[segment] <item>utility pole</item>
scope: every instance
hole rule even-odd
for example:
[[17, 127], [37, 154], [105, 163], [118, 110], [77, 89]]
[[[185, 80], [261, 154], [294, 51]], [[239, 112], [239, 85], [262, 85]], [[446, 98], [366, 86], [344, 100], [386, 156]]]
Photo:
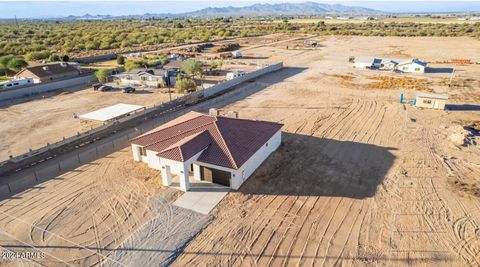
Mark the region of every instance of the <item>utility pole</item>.
[[451, 87], [452, 82], [455, 71], [455, 68], [453, 68], [452, 73], [450, 77], [450, 78], [448, 86]]

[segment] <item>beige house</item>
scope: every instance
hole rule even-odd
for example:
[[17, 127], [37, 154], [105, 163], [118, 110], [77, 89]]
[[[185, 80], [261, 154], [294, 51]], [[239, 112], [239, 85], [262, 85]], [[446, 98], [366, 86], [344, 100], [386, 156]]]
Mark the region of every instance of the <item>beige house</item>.
[[65, 62], [61, 62], [59, 63], [52, 63], [39, 65], [37, 66], [27, 67], [20, 71], [15, 75], [15, 79], [33, 79], [33, 83], [39, 83], [51, 81], [56, 80], [76, 77], [80, 75], [81, 73], [80, 69], [74, 64]]
[[416, 96], [414, 103], [415, 106], [424, 108], [441, 109], [441, 110], [445, 109], [446, 102], [448, 99], [448, 95], [446, 94], [423, 93], [422, 93], [417, 93]]

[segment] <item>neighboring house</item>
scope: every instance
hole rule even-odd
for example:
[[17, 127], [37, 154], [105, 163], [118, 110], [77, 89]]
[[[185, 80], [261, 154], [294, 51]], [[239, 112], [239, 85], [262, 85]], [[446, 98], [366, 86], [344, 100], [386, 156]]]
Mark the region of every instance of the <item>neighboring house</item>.
[[395, 70], [396, 66], [397, 68], [398, 63], [397, 61], [390, 59], [382, 59], [379, 69], [382, 70]]
[[181, 60], [171, 60], [171, 61], [164, 65], [163, 68], [166, 70], [172, 70], [178, 72], [182, 71], [181, 70], [182, 64], [183, 66], [183, 61]]
[[32, 78], [22, 78], [20, 79], [14, 79], [6, 81], [0, 82], [0, 89], [8, 88], [12, 88], [24, 86], [34, 84], [34, 82]]
[[353, 60], [355, 69], [356, 68], [379, 68], [381, 64], [382, 60], [382, 59], [371, 57], [365, 57], [361, 56], [359, 57], [355, 57]]
[[414, 101], [414, 105], [418, 107], [437, 109], [441, 109], [441, 110], [445, 109], [446, 102], [448, 99], [448, 95], [446, 94], [423, 93], [422, 93], [417, 93]]
[[140, 86], [144, 85], [150, 87], [156, 87], [154, 88], [169, 86], [167, 85], [174, 86], [175, 84], [175, 78], [176, 72], [171, 70], [157, 69], [144, 69], [136, 68], [124, 73], [118, 74], [113, 76], [119, 81], [121, 85], [128, 86]]
[[161, 171], [162, 181], [166, 187], [172, 184], [172, 174], [178, 175], [181, 189], [185, 191], [189, 191], [189, 172], [193, 171], [193, 180], [203, 180], [237, 189], [241, 186], [270, 154], [278, 148], [281, 142], [281, 129], [283, 125], [273, 122], [250, 120], [227, 117], [208, 115], [196, 112], [190, 112], [140, 136], [130, 140], [134, 160], [147, 163], [150, 167]]
[[405, 61], [398, 63], [398, 64], [396, 68], [399, 71], [407, 73], [424, 73], [427, 65], [427, 63], [419, 60], [417, 59], [412, 59]]
[[16, 79], [29, 78], [33, 79], [34, 83], [40, 83], [62, 79], [76, 77], [80, 75], [81, 73], [80, 69], [75, 64], [64, 62], [58, 63], [52, 63], [39, 65], [37, 66], [27, 67], [17, 73], [14, 78]]
[[246, 72], [244, 71], [236, 71], [234, 72], [230, 72], [226, 74], [226, 78], [227, 80], [231, 80], [236, 78], [241, 77], [246, 75]]
[[384, 70], [394, 70], [407, 73], [424, 73], [427, 63], [416, 59], [403, 60], [393, 59], [384, 59], [371, 57], [367, 57], [359, 56], [352, 59], [355, 68], [364, 68]]

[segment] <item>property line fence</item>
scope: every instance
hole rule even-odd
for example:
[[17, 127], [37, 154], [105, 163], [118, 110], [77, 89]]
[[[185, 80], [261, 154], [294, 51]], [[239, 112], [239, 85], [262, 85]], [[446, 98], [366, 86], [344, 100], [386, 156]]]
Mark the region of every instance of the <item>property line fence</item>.
[[24, 97], [26, 97], [42, 93], [58, 90], [70, 87], [91, 84], [97, 80], [94, 74], [90, 73], [86, 73], [83, 75], [78, 77], [49, 82], [37, 84], [16, 88], [12, 88], [4, 89], [0, 90], [0, 101], [9, 100]]
[[[46, 146], [6, 160], [0, 163], [0, 176], [11, 176], [23, 170], [30, 168], [36, 169], [30, 174], [8, 186], [8, 192], [13, 193], [23, 186], [33, 181], [38, 182], [47, 179], [44, 175], [48, 176], [56, 168], [49, 164], [44, 164], [55, 159], [60, 160], [56, 169], [59, 171], [72, 168], [77, 165], [91, 159], [85, 155], [97, 156], [111, 153], [126, 146], [128, 140], [180, 115], [194, 109], [200, 109], [225, 99], [221, 95], [232, 90], [238, 85], [283, 68], [283, 63], [281, 62], [247, 74], [243, 76], [211, 87], [204, 90], [197, 91], [165, 103], [145, 109], [110, 123], [76, 135]], [[61, 156], [73, 151], [82, 151], [75, 157], [70, 157], [62, 161]], [[6, 189], [0, 186], [0, 197]], [[111, 149], [107, 148], [110, 138], [112, 138]], [[39, 165], [44, 165], [48, 168], [39, 170]], [[94, 155], [90, 148], [96, 149]], [[88, 149], [89, 153], [83, 152]]]

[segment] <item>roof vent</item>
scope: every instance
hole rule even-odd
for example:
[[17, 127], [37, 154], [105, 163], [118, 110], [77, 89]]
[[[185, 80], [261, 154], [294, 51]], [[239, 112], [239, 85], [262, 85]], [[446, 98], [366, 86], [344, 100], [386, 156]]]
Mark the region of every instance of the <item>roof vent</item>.
[[238, 119], [238, 112], [236, 111], [230, 111], [227, 113], [227, 117], [231, 118]]
[[49, 69], [48, 66], [43, 66], [42, 69], [46, 71]]
[[218, 116], [219, 114], [219, 113], [218, 109], [214, 108], [210, 108], [209, 111], [209, 115], [214, 116]]

